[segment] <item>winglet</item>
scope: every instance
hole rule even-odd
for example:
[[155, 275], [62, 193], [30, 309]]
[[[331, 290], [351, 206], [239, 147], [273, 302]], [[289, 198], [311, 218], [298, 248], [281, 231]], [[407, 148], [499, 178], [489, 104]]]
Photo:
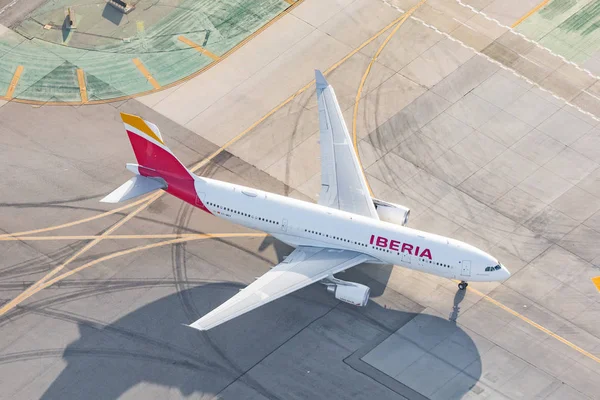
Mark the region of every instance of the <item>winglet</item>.
[[329, 84], [328, 83], [323, 75], [320, 70], [315, 70], [315, 74], [316, 86], [318, 89], [322, 89], [326, 88]]

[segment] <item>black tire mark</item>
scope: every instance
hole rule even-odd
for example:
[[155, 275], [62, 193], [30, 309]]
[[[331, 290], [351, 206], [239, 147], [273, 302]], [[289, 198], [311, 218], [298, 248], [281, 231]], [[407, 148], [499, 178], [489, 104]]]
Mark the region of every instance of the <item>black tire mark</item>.
[[0, 365], [23, 361], [38, 360], [44, 358], [61, 358], [75, 356], [85, 357], [85, 356], [113, 358], [125, 358], [139, 360], [144, 363], [150, 361], [202, 372], [207, 370], [199, 365], [187, 360], [180, 360], [172, 358], [157, 356], [120, 349], [116, 350], [109, 349], [91, 348], [89, 349], [69, 348], [67, 349], [54, 349], [36, 350], [14, 353], [10, 353], [0, 356]]

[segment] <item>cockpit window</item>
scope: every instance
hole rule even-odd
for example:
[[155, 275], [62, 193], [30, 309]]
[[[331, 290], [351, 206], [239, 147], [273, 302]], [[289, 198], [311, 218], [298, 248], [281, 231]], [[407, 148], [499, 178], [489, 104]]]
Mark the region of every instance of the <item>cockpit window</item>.
[[491, 271], [500, 270], [501, 268], [502, 267], [498, 264], [499, 265], [488, 267], [486, 267], [485, 270], [487, 272]]

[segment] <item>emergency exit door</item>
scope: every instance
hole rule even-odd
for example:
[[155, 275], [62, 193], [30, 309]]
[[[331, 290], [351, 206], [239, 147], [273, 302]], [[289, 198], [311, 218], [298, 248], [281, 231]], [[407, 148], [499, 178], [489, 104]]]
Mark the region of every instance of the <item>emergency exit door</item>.
[[471, 261], [469, 260], [463, 260], [461, 263], [462, 267], [461, 268], [461, 276], [465, 276], [467, 277], [471, 275]]

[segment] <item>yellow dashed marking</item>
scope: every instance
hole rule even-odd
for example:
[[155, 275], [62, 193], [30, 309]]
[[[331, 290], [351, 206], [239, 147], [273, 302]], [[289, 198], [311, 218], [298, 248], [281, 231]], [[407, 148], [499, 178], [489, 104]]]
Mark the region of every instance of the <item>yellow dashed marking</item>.
[[5, 96], [7, 99], [12, 99], [15, 90], [19, 80], [24, 68], [21, 64], [16, 69], [8, 88], [8, 89]]
[[160, 89], [161, 86], [158, 83], [146, 68], [140, 59], [136, 58], [135, 57], [132, 61], [149, 82], [155, 89]]
[[511, 25], [511, 28], [514, 28], [520, 24], [548, 3], [551, 0], [544, 0], [536, 6], [527, 13], [524, 15]]
[[178, 39], [182, 42], [195, 49], [201, 53], [211, 58], [216, 61], [217, 61], [221, 58], [220, 57], [211, 52], [192, 41], [188, 39], [183, 36], [179, 36]]
[[82, 69], [77, 69], [77, 74], [78, 82], [80, 90], [80, 94], [82, 102], [82, 103], [86, 103], [88, 100], [87, 91], [84, 72]]
[[594, 284], [599, 292], [600, 290], [600, 276], [596, 276], [598, 277], [595, 277], [591, 279]]

